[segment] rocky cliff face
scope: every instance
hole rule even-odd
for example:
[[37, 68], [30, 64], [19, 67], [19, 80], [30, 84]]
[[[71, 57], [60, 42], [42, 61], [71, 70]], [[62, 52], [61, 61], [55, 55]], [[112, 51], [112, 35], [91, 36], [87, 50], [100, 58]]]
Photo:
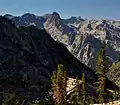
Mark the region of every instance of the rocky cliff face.
[[58, 42], [55, 42], [48, 33], [44, 30], [38, 29], [34, 26], [22, 27], [17, 28], [12, 21], [3, 17], [0, 17], [0, 70], [0, 87], [6, 92], [16, 92], [20, 94], [25, 97], [29, 96], [33, 98], [34, 99], [38, 97], [45, 97], [48, 92], [50, 88], [50, 83], [51, 83], [50, 79], [53, 71], [57, 69], [58, 68], [56, 68], [58, 64], [63, 64], [65, 67], [67, 71], [67, 75], [74, 78], [77, 75], [81, 77], [82, 73], [86, 74], [85, 75], [86, 80], [89, 85], [93, 86], [93, 85], [97, 78], [93, 70], [89, 68], [82, 63], [81, 63], [71, 54], [69, 52], [65, 47], [65, 46]]
[[16, 24], [17, 25], [34, 25], [38, 27], [39, 28], [43, 27], [42, 28], [46, 29], [48, 33], [50, 33], [54, 40], [58, 41], [64, 44], [72, 54], [80, 60], [80, 61], [93, 69], [95, 68], [95, 64], [98, 51], [99, 51], [104, 40], [107, 45], [106, 50], [109, 60], [110, 65], [118, 59], [118, 52], [120, 52], [120, 23], [119, 21], [107, 20], [91, 20], [83, 19], [80, 17], [72, 17], [68, 19], [61, 19], [59, 14], [55, 12], [51, 13], [53, 14], [47, 14], [43, 16], [36, 16], [32, 14], [24, 14], [24, 15], [19, 17], [15, 17], [10, 15], [5, 15], [5, 17], [12, 19]]
[[[51, 17], [51, 21], [46, 21], [45, 24], [47, 23], [47, 25], [45, 27], [46, 30], [51, 34], [54, 39], [63, 43], [64, 43], [71, 53], [76, 57], [82, 62], [93, 69], [95, 69], [96, 60], [98, 51], [99, 51], [101, 46], [104, 40], [106, 44], [106, 50], [110, 64], [110, 65], [118, 59], [119, 46], [120, 42], [120, 36], [119, 34], [120, 30], [118, 26], [112, 23], [109, 22], [111, 21], [103, 20], [98, 20], [100, 21], [92, 20], [87, 20], [79, 19], [79, 22], [76, 18], [76, 22], [71, 23], [71, 17], [68, 24], [64, 24], [65, 19], [63, 22], [61, 18], [60, 19], [60, 15], [59, 18], [56, 19], [59, 20], [59, 24], [54, 24], [52, 23], [58, 22], [52, 18]], [[58, 26], [62, 27], [60, 28], [56, 27]], [[51, 26], [48, 25], [52, 24]], [[69, 21], [67, 20], [66, 20], [67, 22]], [[63, 31], [66, 30], [65, 32]], [[75, 21], [75, 19], [73, 20]], [[61, 20], [62, 22], [60, 22]]]

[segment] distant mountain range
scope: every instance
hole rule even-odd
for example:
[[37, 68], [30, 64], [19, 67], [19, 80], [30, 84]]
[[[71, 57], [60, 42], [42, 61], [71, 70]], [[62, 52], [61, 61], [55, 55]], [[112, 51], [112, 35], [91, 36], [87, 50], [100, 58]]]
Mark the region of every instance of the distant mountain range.
[[109, 65], [110, 65], [118, 60], [120, 55], [120, 21], [110, 20], [97, 20], [91, 19], [93, 20], [84, 19], [79, 16], [80, 17], [72, 17], [68, 19], [62, 19], [58, 13], [56, 12], [51, 13], [53, 14], [46, 14], [42, 16], [37, 16], [33, 14], [27, 13], [21, 16], [14, 16], [7, 14], [3, 16], [10, 19], [18, 26], [29, 26], [33, 25], [37, 27], [38, 28], [46, 29], [48, 33], [52, 36], [54, 40], [58, 41], [64, 44], [73, 55], [80, 60], [80, 61], [93, 69], [95, 69], [96, 60], [98, 51], [99, 51], [103, 41], [106, 43], [106, 50], [109, 61]]

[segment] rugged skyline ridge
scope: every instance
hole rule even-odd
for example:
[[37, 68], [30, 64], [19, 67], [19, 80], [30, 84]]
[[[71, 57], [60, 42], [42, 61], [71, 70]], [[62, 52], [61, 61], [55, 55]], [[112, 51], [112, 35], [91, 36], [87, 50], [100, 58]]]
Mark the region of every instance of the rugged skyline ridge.
[[12, 20], [18, 26], [26, 26], [33, 25], [37, 27], [38, 28], [42, 28], [46, 29], [48, 33], [50, 33], [54, 40], [58, 41], [64, 44], [72, 54], [76, 57], [82, 62], [93, 69], [95, 69], [95, 66], [97, 54], [103, 42], [103, 40], [106, 44], [106, 50], [108, 57], [110, 66], [113, 62], [115, 62], [119, 59], [120, 45], [120, 21], [110, 20], [102, 20], [104, 19], [98, 20], [93, 19], [89, 20], [87, 19], [83, 19], [80, 17], [72, 17], [68, 19], [61, 19], [60, 15], [56, 12], [51, 13], [53, 14], [46, 14], [42, 16], [37, 16], [33, 14], [27, 13], [21, 16], [15, 17], [17, 16], [7, 15], [4, 16]]

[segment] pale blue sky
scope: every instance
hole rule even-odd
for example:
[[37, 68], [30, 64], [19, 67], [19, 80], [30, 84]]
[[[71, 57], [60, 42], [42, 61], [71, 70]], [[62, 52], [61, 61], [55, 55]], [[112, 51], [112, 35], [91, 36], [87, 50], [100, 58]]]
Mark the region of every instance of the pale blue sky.
[[84, 18], [100, 18], [115, 19], [120, 20], [120, 0], [0, 0], [0, 14], [3, 14], [1, 15], [8, 13], [15, 15], [19, 15], [23, 14], [27, 12], [33, 13], [38, 15], [42, 15], [46, 13], [50, 13], [55, 11], [60, 13], [61, 17], [66, 18], [72, 16], [82, 16]]

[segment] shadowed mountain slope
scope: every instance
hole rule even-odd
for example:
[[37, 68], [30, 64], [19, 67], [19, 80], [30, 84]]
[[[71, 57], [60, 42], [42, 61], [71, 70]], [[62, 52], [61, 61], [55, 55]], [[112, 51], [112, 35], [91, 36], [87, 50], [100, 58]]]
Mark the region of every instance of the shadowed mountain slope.
[[95, 85], [93, 85], [97, 78], [93, 70], [81, 63], [70, 53], [69, 52], [64, 45], [58, 42], [54, 41], [48, 33], [44, 30], [38, 29], [34, 26], [22, 27], [17, 28], [14, 23], [10, 20], [6, 18], [2, 17], [0, 17], [0, 85], [2, 89], [6, 92], [14, 92], [14, 91], [26, 97], [26, 96], [30, 95], [33, 99], [39, 97], [43, 98], [47, 95], [49, 90], [50, 90], [50, 83], [51, 83], [50, 79], [53, 71], [57, 69], [57, 65], [62, 63], [67, 71], [67, 75], [70, 77], [74, 77], [73, 78], [77, 76], [81, 77], [82, 73], [86, 74], [85, 75], [86, 80], [89, 85], [93, 86]]

